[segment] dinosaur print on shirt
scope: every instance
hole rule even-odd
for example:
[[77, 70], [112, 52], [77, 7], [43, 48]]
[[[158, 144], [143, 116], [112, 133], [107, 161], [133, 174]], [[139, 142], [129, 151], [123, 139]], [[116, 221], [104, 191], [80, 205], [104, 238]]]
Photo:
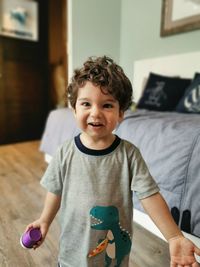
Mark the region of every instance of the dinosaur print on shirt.
[[88, 257], [92, 257], [98, 254], [104, 250], [106, 251], [105, 256], [105, 267], [109, 267], [112, 263], [112, 261], [115, 261], [116, 267], [120, 267], [121, 264], [125, 256], [129, 254], [131, 249], [131, 244], [132, 244], [131, 240], [130, 235], [126, 230], [121, 227], [119, 220], [119, 214], [118, 209], [114, 206], [95, 206], [90, 211], [90, 215], [92, 219], [91, 228], [97, 230], [107, 230], [106, 236], [102, 239], [98, 240], [99, 245], [88, 254]]

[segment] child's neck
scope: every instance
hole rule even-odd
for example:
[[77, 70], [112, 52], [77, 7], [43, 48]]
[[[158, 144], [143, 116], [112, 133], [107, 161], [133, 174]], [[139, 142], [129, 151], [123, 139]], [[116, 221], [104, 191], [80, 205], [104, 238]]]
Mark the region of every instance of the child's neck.
[[114, 141], [116, 137], [112, 134], [104, 138], [94, 138], [89, 136], [84, 133], [81, 133], [80, 138], [81, 141], [84, 146], [90, 149], [100, 150], [105, 149], [111, 146], [111, 145]]

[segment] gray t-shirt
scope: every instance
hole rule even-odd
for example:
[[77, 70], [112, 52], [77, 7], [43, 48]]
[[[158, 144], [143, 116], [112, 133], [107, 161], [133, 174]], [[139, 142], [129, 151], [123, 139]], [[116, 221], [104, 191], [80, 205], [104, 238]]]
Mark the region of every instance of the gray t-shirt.
[[159, 191], [159, 189], [149, 172], [147, 167], [138, 149], [132, 144], [117, 137], [113, 143], [109, 148], [102, 150], [94, 150], [86, 148], [81, 142], [80, 136], [76, 136], [73, 140], [65, 142], [58, 150], [47, 169], [40, 183], [49, 191], [55, 194], [62, 195], [60, 211], [60, 220], [61, 230], [59, 256], [59, 261], [62, 267], [92, 267], [115, 266], [128, 267], [129, 254], [131, 247], [133, 206], [132, 199], [132, 191], [135, 191], [139, 199], [145, 198]]

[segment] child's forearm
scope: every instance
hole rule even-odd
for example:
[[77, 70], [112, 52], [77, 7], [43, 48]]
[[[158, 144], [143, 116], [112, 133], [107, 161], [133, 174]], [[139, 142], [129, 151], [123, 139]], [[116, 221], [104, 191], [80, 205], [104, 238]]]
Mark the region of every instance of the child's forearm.
[[54, 193], [48, 192], [46, 196], [44, 207], [42, 213], [40, 217], [40, 220], [45, 223], [49, 226], [51, 226], [50, 225], [57, 213], [60, 207], [61, 197], [61, 196], [53, 194]]
[[165, 201], [161, 195], [162, 194], [157, 193], [156, 194], [141, 200], [142, 205], [145, 210], [157, 226], [166, 239], [167, 240], [177, 236], [183, 236], [182, 232], [180, 230], [173, 219], [173, 218]]

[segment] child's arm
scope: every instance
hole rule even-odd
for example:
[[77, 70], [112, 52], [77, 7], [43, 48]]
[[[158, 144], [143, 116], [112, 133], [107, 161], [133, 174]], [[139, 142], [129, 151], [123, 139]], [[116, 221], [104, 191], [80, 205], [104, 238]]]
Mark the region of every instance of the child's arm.
[[143, 207], [148, 214], [157, 226], [164, 236], [169, 243], [170, 254], [171, 258], [171, 266], [177, 266], [178, 263], [181, 266], [188, 266], [192, 264], [193, 267], [199, 266], [194, 256], [194, 252], [200, 256], [200, 249], [195, 246], [191, 241], [185, 238], [180, 230], [174, 221], [172, 216], [166, 203], [161, 194], [157, 193], [140, 201]]
[[31, 228], [40, 228], [40, 230], [42, 234], [42, 238], [37, 244], [37, 245], [33, 247], [36, 248], [41, 245], [44, 240], [49, 228], [49, 227], [57, 213], [57, 212], [59, 209], [61, 200], [61, 196], [60, 195], [56, 195], [50, 192], [48, 192], [46, 196], [46, 197], [43, 210], [39, 219], [31, 223], [27, 226], [25, 231], [26, 231]]
[[149, 197], [145, 198], [141, 200], [141, 203], [144, 209], [158, 227], [161, 232], [167, 240], [168, 240], [173, 237], [178, 236], [183, 236], [182, 232], [180, 231], [172, 217], [168, 207], [165, 201], [159, 192]]

